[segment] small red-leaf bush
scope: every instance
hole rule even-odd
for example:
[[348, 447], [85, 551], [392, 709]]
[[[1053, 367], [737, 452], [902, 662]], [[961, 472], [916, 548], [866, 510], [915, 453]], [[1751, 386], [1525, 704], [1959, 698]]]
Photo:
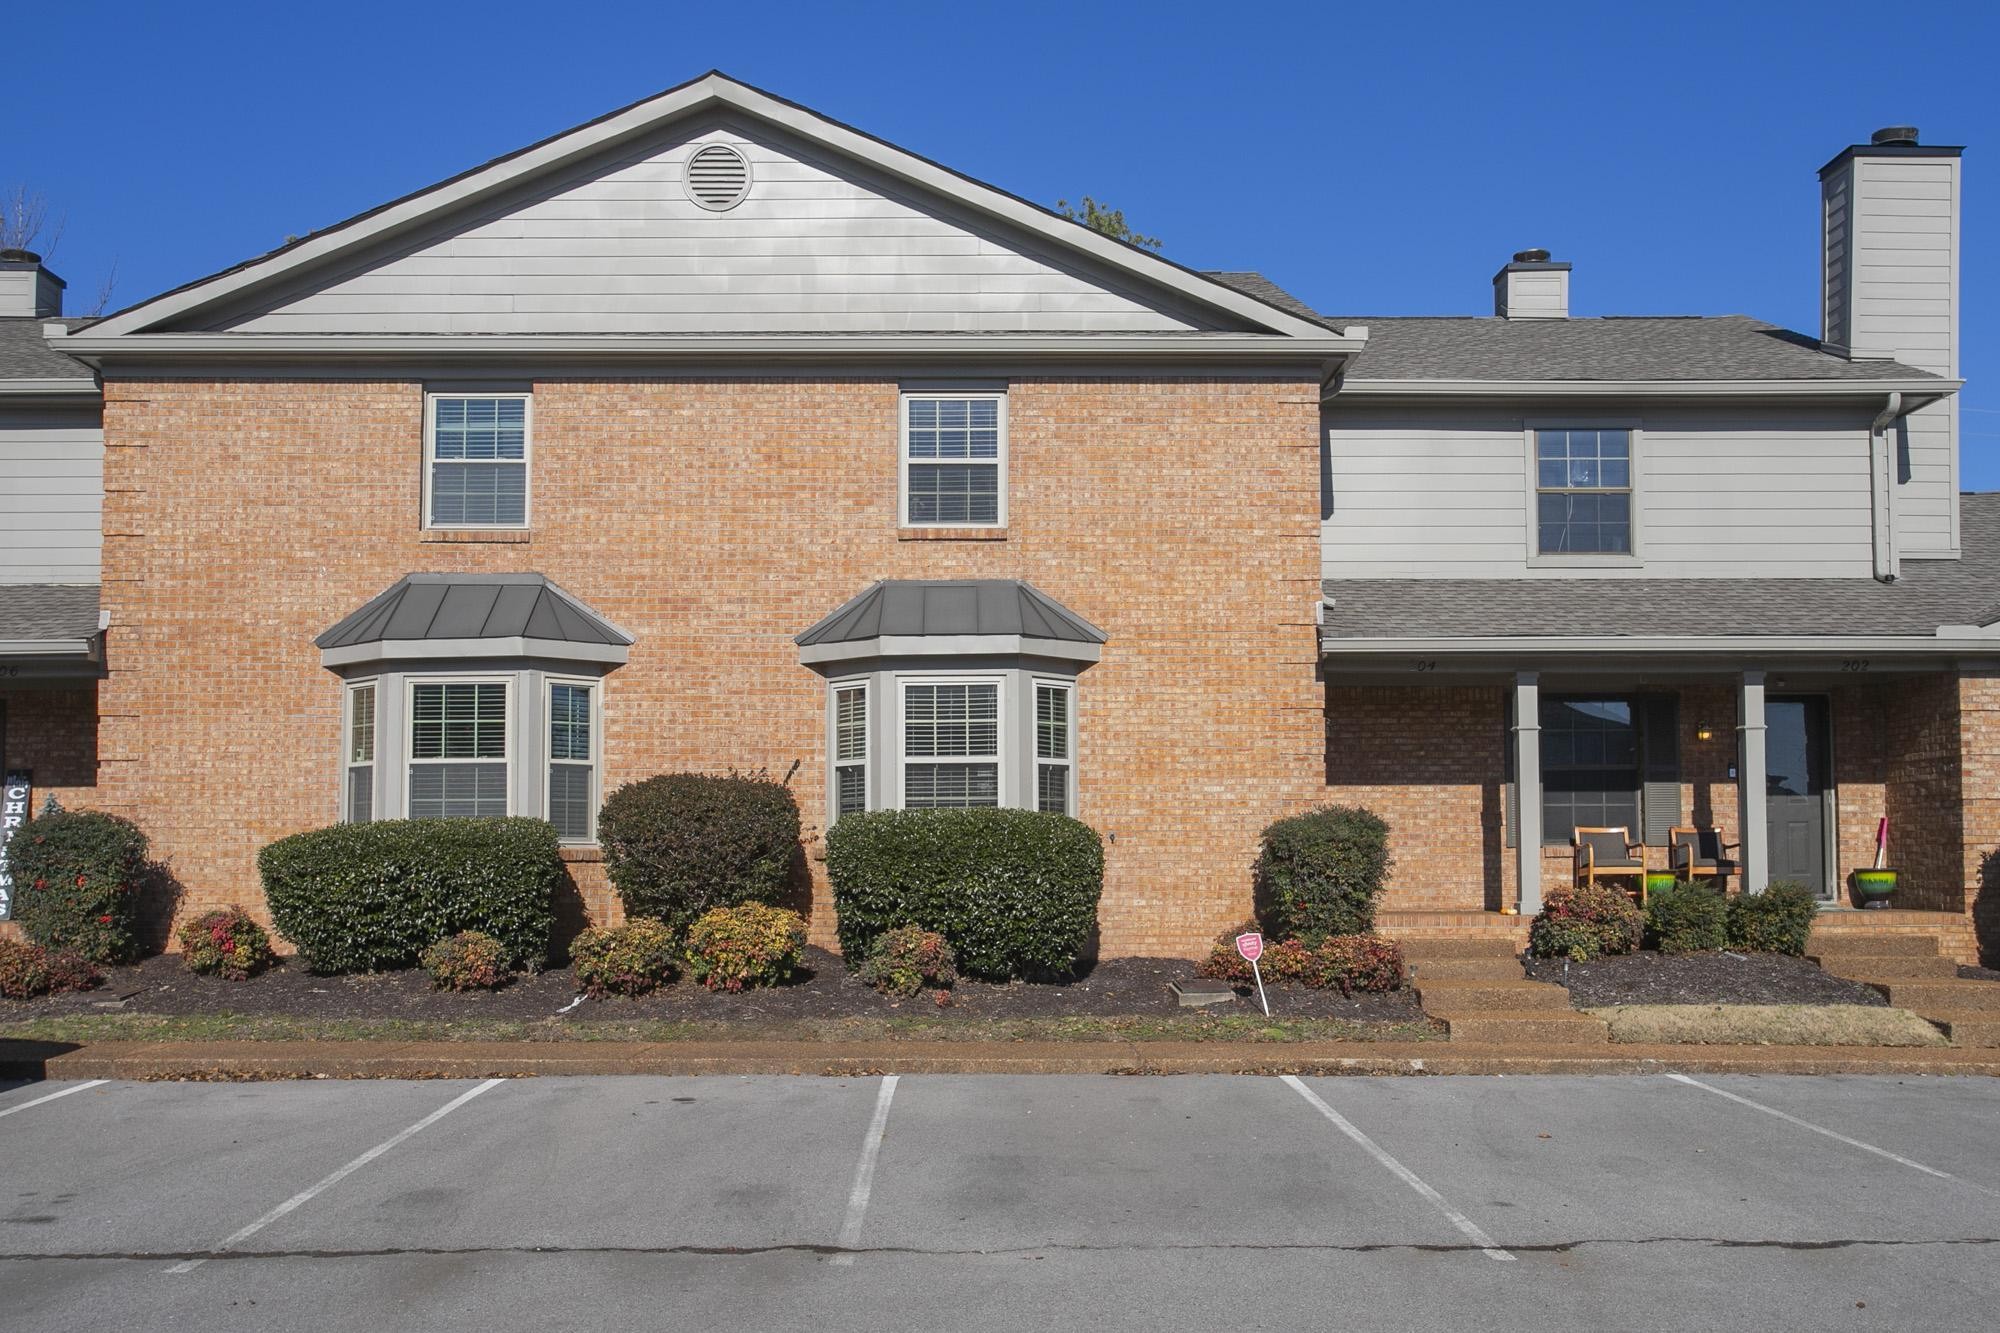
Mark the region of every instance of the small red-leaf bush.
[[[1316, 948], [1294, 938], [1267, 943], [1258, 965], [1266, 982], [1290, 982], [1316, 989], [1339, 989], [1344, 996], [1360, 992], [1382, 992], [1398, 989], [1404, 982], [1404, 962], [1401, 947], [1393, 941], [1365, 934], [1327, 936]], [[1255, 984], [1252, 966], [1238, 954], [1234, 941], [1239, 934], [1256, 928], [1247, 924], [1220, 937], [1198, 974], [1248, 987]]]
[[1534, 957], [1551, 958], [1561, 957], [1584, 962], [1602, 955], [1628, 954], [1639, 947], [1645, 930], [1645, 915], [1624, 891], [1615, 887], [1586, 885], [1552, 889], [1530, 927], [1529, 951]]
[[639, 918], [617, 927], [597, 927], [583, 930], [569, 946], [574, 979], [578, 992], [596, 999], [611, 995], [633, 996], [648, 993], [671, 979], [676, 973], [676, 942], [672, 932], [658, 919]]
[[440, 940], [428, 947], [420, 956], [420, 964], [430, 976], [436, 988], [457, 991], [498, 988], [507, 977], [506, 946], [497, 938], [477, 930], [466, 930]]
[[957, 980], [955, 954], [942, 934], [915, 926], [907, 926], [887, 931], [877, 937], [856, 973], [860, 979], [885, 994], [901, 999], [914, 998], [927, 986], [938, 991], [940, 1006], [949, 1004], [947, 993]]
[[734, 993], [749, 988], [782, 984], [793, 976], [806, 938], [805, 922], [796, 912], [755, 902], [707, 911], [689, 929], [686, 950], [689, 974], [709, 989]]
[[101, 978], [96, 966], [74, 950], [49, 950], [40, 945], [14, 940], [0, 939], [0, 996], [16, 999], [27, 999], [50, 993], [87, 990], [97, 985]]
[[274, 958], [268, 934], [240, 908], [230, 907], [209, 912], [185, 922], [178, 932], [178, 940], [184, 961], [191, 971], [230, 980], [246, 980], [268, 967]]

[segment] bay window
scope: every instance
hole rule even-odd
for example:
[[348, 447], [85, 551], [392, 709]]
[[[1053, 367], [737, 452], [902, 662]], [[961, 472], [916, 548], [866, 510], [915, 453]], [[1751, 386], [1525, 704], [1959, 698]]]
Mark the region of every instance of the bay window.
[[358, 823], [370, 822], [374, 817], [376, 718], [377, 684], [372, 681], [351, 683], [346, 692], [345, 750], [342, 817], [345, 822]]
[[1000, 682], [994, 679], [957, 682], [905, 682], [903, 686], [903, 735], [902, 788], [904, 809], [1000, 806]]
[[586, 843], [595, 840], [597, 773], [595, 686], [589, 682], [553, 680], [548, 683], [548, 765], [546, 789], [547, 817], [563, 842]]

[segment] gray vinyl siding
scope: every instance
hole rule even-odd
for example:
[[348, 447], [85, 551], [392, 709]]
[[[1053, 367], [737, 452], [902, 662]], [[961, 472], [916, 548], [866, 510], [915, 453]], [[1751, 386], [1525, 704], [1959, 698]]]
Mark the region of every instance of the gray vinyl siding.
[[1824, 224], [1823, 264], [1823, 340], [1837, 347], [1845, 347], [1849, 334], [1848, 299], [1851, 186], [1850, 171], [1843, 169], [1830, 174], [1822, 184]]
[[[1689, 407], [1664, 409], [1625, 404], [1580, 413], [1574, 405], [1551, 405], [1525, 412], [1489, 407], [1336, 405], [1328, 409], [1322, 472], [1322, 576], [1332, 578], [1818, 577], [1869, 577], [1872, 571], [1866, 409]], [[1535, 558], [1529, 513], [1526, 421], [1636, 422], [1634, 530], [1639, 559], [1634, 563], [1554, 564]]]
[[100, 411], [94, 405], [89, 408], [0, 408], [0, 533], [6, 534], [6, 550], [0, 557], [0, 584], [37, 583], [97, 583], [100, 573], [103, 449]]
[[[930, 200], [763, 129], [712, 123], [577, 173], [541, 197], [513, 199], [354, 273], [319, 276], [317, 286], [224, 319], [217, 327], [276, 333], [381, 332], [477, 333], [1033, 331], [1162, 331], [1203, 327], [1190, 312], [1161, 310], [1106, 276], [1082, 273], [1073, 255], [1057, 263], [1024, 237], [1004, 235], [995, 225], [949, 216], [950, 205]], [[743, 204], [717, 213], [695, 206], [682, 189], [685, 162], [700, 146], [729, 143], [749, 158], [753, 183]]]

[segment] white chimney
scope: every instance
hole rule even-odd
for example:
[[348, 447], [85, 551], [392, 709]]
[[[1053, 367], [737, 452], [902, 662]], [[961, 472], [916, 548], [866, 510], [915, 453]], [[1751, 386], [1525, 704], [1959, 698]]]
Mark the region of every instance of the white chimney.
[[26, 249], [0, 249], [0, 317], [52, 318], [61, 316], [64, 281], [43, 266], [39, 255]]
[[1530, 249], [1517, 252], [1510, 263], [1504, 266], [1493, 278], [1495, 314], [1507, 319], [1560, 319], [1568, 317], [1570, 263], [1550, 261], [1550, 252], [1544, 249]]

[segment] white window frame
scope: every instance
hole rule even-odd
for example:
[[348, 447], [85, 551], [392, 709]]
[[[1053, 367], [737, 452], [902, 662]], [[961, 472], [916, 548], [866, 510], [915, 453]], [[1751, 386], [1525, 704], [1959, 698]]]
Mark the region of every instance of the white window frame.
[[[996, 769], [996, 808], [1009, 808], [1009, 773], [1007, 761], [1008, 683], [1005, 674], [983, 673], [945, 673], [899, 676], [896, 683], [897, 711], [894, 746], [895, 758], [896, 809], [906, 809], [906, 774], [910, 763], [948, 763], [981, 764], [991, 761]], [[907, 696], [910, 688], [934, 685], [990, 685], [994, 688], [996, 705], [995, 752], [991, 755], [945, 756], [909, 756], [906, 751]]]
[[[371, 770], [370, 822], [382, 819], [380, 767], [381, 751], [382, 693], [379, 677], [368, 677], [344, 682], [340, 743], [339, 823], [357, 822], [352, 819], [351, 783], [353, 771], [364, 767]], [[352, 759], [356, 697], [364, 689], [371, 693], [373, 714], [369, 731], [369, 757], [365, 762]]]
[[[1643, 472], [1642, 425], [1637, 418], [1596, 417], [1531, 418], [1524, 421], [1526, 563], [1529, 567], [1629, 569], [1643, 565], [1641, 507]], [[1630, 542], [1628, 552], [1541, 552], [1539, 528], [1539, 465], [1538, 433], [1557, 430], [1621, 430], [1628, 433], [1628, 478]]]
[[[921, 529], [1002, 529], [1008, 524], [1008, 490], [1009, 426], [1008, 395], [1005, 391], [978, 391], [910, 390], [901, 393], [898, 405], [898, 515], [900, 527]], [[910, 404], [915, 401], [959, 401], [964, 399], [997, 402], [997, 450], [992, 465], [996, 470], [997, 500], [995, 521], [987, 522], [916, 522], [911, 519], [909, 482], [911, 459], [909, 455]], [[965, 461], [977, 466], [985, 466], [988, 460], [935, 460], [946, 462]]]
[[[526, 531], [531, 528], [533, 517], [534, 394], [528, 391], [494, 392], [462, 392], [434, 391], [426, 393], [422, 451], [422, 529], [428, 531]], [[434, 485], [437, 404], [441, 399], [464, 400], [497, 400], [518, 399], [523, 402], [523, 518], [520, 524], [443, 524], [434, 522], [432, 509]]]
[[[827, 697], [827, 821], [830, 828], [841, 816], [839, 805], [839, 776], [842, 768], [859, 766], [863, 778], [863, 812], [874, 809], [875, 783], [873, 775], [875, 704], [872, 681], [866, 677], [849, 677], [829, 681]], [[859, 760], [839, 758], [839, 697], [843, 691], [858, 690], [862, 693], [863, 712], [862, 755]]]
[[[597, 678], [550, 675], [544, 678], [541, 719], [543, 732], [540, 747], [543, 817], [551, 822], [553, 794], [547, 771], [559, 763], [573, 767], [587, 765], [590, 771], [589, 814], [587, 833], [581, 837], [558, 836], [561, 844], [572, 846], [595, 846], [598, 840], [598, 818], [602, 800], [602, 680]], [[552, 743], [554, 689], [559, 686], [585, 689], [589, 698], [589, 756], [587, 761], [554, 758]]]
[[405, 678], [402, 751], [402, 815], [408, 819], [413, 785], [411, 774], [416, 765], [435, 765], [451, 763], [494, 763], [491, 759], [473, 760], [444, 758], [419, 760], [413, 755], [415, 734], [414, 700], [417, 687], [462, 684], [501, 684], [504, 690], [505, 752], [507, 807], [504, 815], [511, 817], [516, 813], [519, 752], [516, 718], [516, 691], [519, 677], [514, 673], [476, 673], [472, 674], [430, 674], [410, 675]]
[[[1060, 766], [1065, 772], [1065, 814], [1072, 818], [1077, 817], [1077, 728], [1075, 684], [1073, 680], [1049, 677], [1031, 677], [1032, 718], [1028, 762], [1032, 763], [1033, 780], [1029, 790], [1030, 809], [1041, 811], [1041, 769], [1045, 766]], [[1041, 694], [1044, 689], [1059, 692], [1065, 696], [1065, 757], [1058, 759], [1043, 758], [1039, 751]]]

